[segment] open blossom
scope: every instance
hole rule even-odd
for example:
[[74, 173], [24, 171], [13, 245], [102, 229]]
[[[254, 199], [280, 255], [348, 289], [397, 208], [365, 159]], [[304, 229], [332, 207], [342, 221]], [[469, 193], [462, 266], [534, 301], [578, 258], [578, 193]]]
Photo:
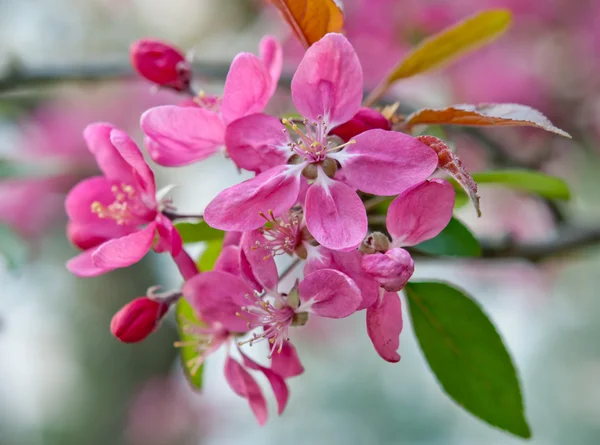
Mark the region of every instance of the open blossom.
[[[223, 191], [207, 206], [204, 216], [208, 224], [222, 230], [245, 231], [256, 229], [264, 224], [261, 214], [271, 210], [276, 217], [284, 214], [299, 200], [305, 180], [310, 181], [303, 202], [307, 229], [317, 242], [331, 249], [341, 250], [354, 248], [361, 243], [367, 231], [367, 220], [365, 208], [355, 190], [378, 195], [395, 195], [425, 180], [437, 167], [437, 158], [432, 149], [409, 135], [378, 129], [365, 131], [346, 143], [339, 146], [328, 134], [330, 130], [352, 119], [359, 109], [362, 97], [362, 69], [353, 48], [343, 35], [332, 33], [327, 35], [308, 49], [292, 80], [292, 98], [297, 109], [303, 117], [302, 128], [295, 122], [287, 121], [283, 123], [272, 117], [256, 114], [239, 119], [227, 128], [226, 135], [228, 152], [240, 167], [259, 172], [256, 177]], [[289, 135], [284, 123], [289, 125], [293, 138]]]
[[146, 136], [145, 142], [152, 159], [159, 164], [166, 166], [183, 166], [206, 158], [212, 155], [225, 145], [225, 131], [228, 125], [240, 118], [255, 113], [262, 112], [275, 91], [282, 67], [282, 55], [279, 43], [273, 37], [265, 37], [260, 44], [260, 57], [250, 53], [239, 53], [232, 62], [226, 81], [222, 97], [201, 94], [194, 98], [195, 106], [161, 106], [149, 109], [141, 116], [141, 126]]
[[158, 252], [169, 252], [174, 256], [179, 255], [182, 249], [181, 238], [168, 218], [161, 213], [166, 203], [157, 200], [154, 176], [138, 148], [127, 134], [109, 124], [97, 123], [87, 127], [84, 134], [88, 147], [94, 156], [103, 175], [86, 179], [75, 186], [67, 197], [65, 205], [69, 220], [67, 231], [70, 240], [85, 251], [67, 263], [68, 270], [80, 276], [95, 276], [115, 269], [129, 266], [139, 261], [152, 247]]

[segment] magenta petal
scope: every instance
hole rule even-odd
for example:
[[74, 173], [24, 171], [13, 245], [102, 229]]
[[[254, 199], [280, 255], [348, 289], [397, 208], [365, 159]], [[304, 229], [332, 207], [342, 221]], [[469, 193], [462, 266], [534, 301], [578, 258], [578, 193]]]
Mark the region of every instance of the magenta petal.
[[107, 270], [111, 270], [119, 268], [127, 267], [140, 261], [152, 247], [156, 233], [156, 223], [151, 223], [146, 227], [138, 231], [117, 239], [113, 239], [97, 247], [92, 257], [94, 264]]
[[280, 44], [277, 39], [271, 36], [264, 36], [259, 43], [259, 50], [260, 58], [270, 76], [271, 84], [270, 93], [271, 95], [275, 92], [281, 74], [283, 61], [283, 51]]
[[143, 189], [151, 200], [155, 200], [156, 188], [154, 174], [144, 159], [142, 153], [133, 140], [124, 132], [115, 128], [110, 134], [110, 141], [122, 157], [131, 167], [136, 174]]
[[229, 273], [233, 275], [239, 276], [241, 272], [240, 269], [240, 250], [239, 246], [234, 245], [224, 246], [213, 268], [213, 270], [221, 271]]
[[126, 162], [110, 140], [110, 133], [117, 128], [112, 125], [104, 123], [95, 123], [87, 126], [83, 132], [84, 138], [91, 153], [93, 154], [100, 169], [108, 179], [129, 184], [133, 183], [133, 174], [131, 166]]
[[272, 255], [269, 254], [264, 248], [260, 247], [260, 243], [265, 243], [265, 238], [257, 229], [249, 232], [244, 233], [241, 240], [241, 247], [250, 267], [250, 273], [262, 286], [262, 288], [270, 290], [277, 290], [278, 278], [278, 274], [276, 265]]
[[207, 206], [204, 213], [204, 219], [211, 227], [228, 231], [246, 231], [255, 229], [264, 224], [265, 220], [259, 213], [267, 214], [271, 209], [277, 217], [290, 209], [296, 202], [300, 187], [300, 171], [297, 166], [289, 166], [285, 165], [273, 168], [253, 178], [231, 187], [218, 194]]
[[221, 108], [221, 113], [226, 124], [228, 124], [239, 118], [252, 114], [262, 112], [267, 104], [272, 94], [272, 86], [271, 76], [261, 60], [255, 55], [248, 53], [240, 53], [233, 60], [225, 82]]
[[311, 312], [323, 317], [332, 318], [344, 318], [354, 313], [358, 308], [361, 302], [360, 290], [350, 278], [344, 274], [335, 270], [329, 269], [323, 269], [314, 272], [306, 276], [300, 283], [298, 288], [301, 304], [297, 311], [300, 312], [304, 311]]
[[289, 341], [284, 341], [280, 353], [274, 353], [271, 358], [271, 369], [284, 378], [289, 378], [297, 376], [304, 372], [304, 368], [300, 361], [299, 357], [295, 348]]
[[239, 245], [243, 232], [240, 232], [230, 231], [225, 233], [223, 241], [223, 247], [225, 247], [231, 245]]
[[330, 33], [314, 44], [307, 50], [291, 82], [292, 98], [298, 112], [312, 121], [318, 121], [320, 116], [325, 119], [331, 129], [351, 119], [360, 107], [362, 96], [363, 81], [362, 70], [359, 60], [352, 46], [345, 37], [340, 34]]
[[400, 299], [397, 293], [391, 292], [385, 292], [380, 303], [367, 309], [366, 320], [367, 328], [367, 332], [377, 353], [386, 361], [394, 363], [400, 361], [400, 356], [397, 352], [399, 345], [399, 338], [403, 325], [401, 303]]
[[171, 221], [167, 217], [162, 214], [158, 214], [157, 219], [157, 231], [159, 236], [156, 245], [154, 246], [154, 250], [159, 253], [168, 252], [177, 257], [183, 248], [183, 240]]
[[247, 303], [245, 295], [253, 295], [253, 290], [239, 277], [226, 272], [215, 270], [198, 274], [186, 282], [183, 288], [183, 294], [187, 300], [206, 322], [213, 323], [221, 323], [227, 329], [234, 332], [246, 332], [248, 328], [247, 321], [235, 314], [241, 312], [240, 301]]
[[454, 205], [455, 191], [450, 183], [441, 179], [432, 179], [406, 191], [393, 200], [388, 210], [386, 225], [389, 232], [392, 236], [394, 246], [412, 246], [437, 236], [448, 224], [452, 216]]
[[92, 277], [100, 275], [109, 271], [104, 268], [96, 266], [92, 261], [92, 255], [96, 249], [90, 249], [83, 252], [77, 256], [69, 260], [66, 264], [67, 269], [72, 273], [80, 277]]
[[362, 268], [368, 273], [376, 279], [385, 290], [393, 292], [398, 292], [403, 288], [411, 277], [414, 271], [414, 262], [409, 252], [401, 248], [392, 248], [383, 254], [378, 252], [374, 254], [364, 255], [362, 259]]
[[84, 223], [88, 222], [90, 223], [103, 221], [112, 225], [117, 226], [116, 221], [109, 219], [100, 219], [96, 213], [92, 212], [92, 203], [97, 201], [106, 206], [112, 204], [116, 199], [114, 194], [111, 189], [112, 183], [104, 177], [98, 176], [82, 180], [71, 189], [66, 198], [65, 203], [65, 208], [69, 219]]
[[285, 128], [279, 119], [262, 114], [254, 114], [239, 119], [230, 124], [226, 129], [225, 140], [228, 154], [238, 167], [259, 173], [278, 165], [285, 164], [291, 154], [288, 144], [289, 138], [284, 131]]
[[142, 115], [140, 125], [150, 143], [147, 143], [150, 156], [158, 164], [166, 166], [183, 166], [207, 158], [216, 152], [224, 143], [225, 126], [220, 116], [213, 111], [196, 107], [184, 107], [168, 105], [149, 109]]
[[339, 181], [329, 179], [321, 172], [317, 181], [310, 186], [306, 195], [305, 208], [306, 224], [309, 231], [320, 244], [331, 249], [338, 250], [353, 248], [359, 245], [363, 240], [367, 232], [368, 225], [366, 212], [363, 204], [356, 192], [347, 185]]
[[259, 425], [263, 425], [267, 422], [268, 415], [266, 402], [260, 388], [254, 379], [239, 363], [229, 356], [226, 359], [224, 374], [229, 385], [236, 394], [248, 400], [251, 409], [257, 420]]
[[270, 383], [277, 401], [278, 409], [278, 414], [281, 415], [284, 411], [289, 398], [289, 390], [283, 377], [272, 370], [258, 364], [241, 352], [244, 365], [245, 366], [250, 369], [262, 372]]
[[398, 132], [377, 129], [364, 132], [354, 138], [355, 143], [350, 145], [340, 152], [333, 154], [331, 157], [339, 161], [342, 167], [341, 171], [347, 183], [353, 187], [364, 192], [379, 195], [392, 195], [397, 194], [427, 179], [437, 169], [438, 161], [436, 153], [429, 147], [411, 136]]

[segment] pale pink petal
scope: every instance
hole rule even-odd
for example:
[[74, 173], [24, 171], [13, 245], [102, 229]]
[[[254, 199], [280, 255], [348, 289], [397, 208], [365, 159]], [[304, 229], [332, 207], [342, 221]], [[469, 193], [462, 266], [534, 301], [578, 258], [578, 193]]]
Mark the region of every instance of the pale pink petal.
[[400, 361], [400, 356], [397, 352], [399, 345], [399, 338], [403, 325], [401, 303], [400, 299], [397, 293], [391, 292], [385, 292], [380, 303], [368, 308], [366, 316], [367, 332], [377, 353], [386, 361], [394, 363]]
[[224, 246], [217, 260], [214, 265], [213, 270], [221, 271], [229, 273], [233, 275], [239, 276], [241, 274], [240, 265], [240, 250], [239, 246], [234, 245]]
[[300, 169], [296, 166], [279, 166], [271, 169], [253, 178], [231, 187], [221, 192], [208, 204], [203, 215], [205, 220], [211, 227], [228, 231], [246, 231], [255, 229], [264, 224], [265, 220], [259, 213], [267, 214], [271, 209], [277, 217], [290, 209], [296, 202], [300, 187]]
[[362, 259], [362, 268], [377, 280], [384, 289], [391, 292], [398, 292], [403, 288], [411, 277], [414, 271], [414, 262], [411, 257], [409, 252], [401, 248], [392, 248], [383, 254], [378, 252], [373, 254], [364, 255]]
[[363, 77], [359, 60], [352, 46], [345, 37], [340, 34], [330, 33], [314, 44], [307, 50], [293, 78], [291, 85], [293, 101], [299, 113], [312, 121], [317, 121], [319, 117], [324, 118], [330, 129], [351, 119], [359, 109], [362, 99]]
[[379, 285], [377, 281], [363, 270], [361, 266], [362, 255], [358, 250], [348, 251], [350, 252], [334, 251], [323, 247], [319, 247], [315, 255], [308, 257], [304, 270], [305, 275], [309, 274], [316, 270], [324, 269], [324, 268], [337, 270], [343, 273], [352, 279], [359, 288], [361, 292], [362, 301], [358, 309], [361, 310], [373, 305], [379, 296]]
[[388, 210], [386, 221], [386, 226], [393, 239], [393, 245], [398, 247], [403, 246], [413, 246], [436, 236], [444, 229], [451, 219], [454, 207], [455, 191], [450, 183], [441, 179], [433, 179], [430, 181], [426, 181], [406, 191], [393, 200]]
[[436, 153], [432, 149], [415, 138], [400, 132], [388, 131], [377, 129], [364, 132], [354, 138], [355, 143], [330, 156], [339, 161], [342, 166], [341, 170], [347, 183], [353, 187], [364, 192], [379, 195], [395, 195], [427, 179], [437, 169], [438, 161]]
[[236, 394], [248, 400], [251, 409], [257, 420], [259, 425], [263, 425], [267, 422], [268, 415], [266, 402], [258, 385], [254, 379], [239, 363], [228, 355], [225, 365], [225, 376], [229, 385]]
[[109, 180], [133, 184], [133, 172], [131, 167], [123, 158], [110, 140], [110, 133], [117, 128], [112, 125], [105, 123], [95, 123], [87, 126], [83, 132], [84, 138], [87, 144], [89, 151], [93, 154], [100, 169]]
[[298, 289], [301, 302], [298, 312], [307, 311], [323, 317], [332, 318], [343, 318], [355, 313], [362, 301], [359, 289], [354, 282], [349, 277], [342, 273], [332, 269], [323, 269], [314, 272], [306, 276], [300, 283]]
[[305, 208], [306, 224], [309, 231], [320, 244], [331, 249], [339, 250], [352, 248], [358, 246], [363, 240], [367, 232], [368, 225], [366, 212], [363, 203], [354, 190], [342, 182], [330, 179], [320, 172], [317, 181], [310, 186], [306, 195]]
[[92, 277], [100, 275], [109, 271], [104, 268], [98, 267], [92, 261], [92, 255], [95, 249], [90, 249], [81, 253], [75, 257], [67, 261], [66, 266], [69, 271], [75, 275], [82, 277]]
[[270, 76], [271, 84], [270, 94], [272, 95], [275, 91], [281, 74], [283, 61], [283, 51], [281, 46], [277, 39], [271, 36], [264, 36], [259, 43], [259, 52], [260, 58]]
[[152, 159], [160, 165], [169, 166], [183, 166], [207, 158], [216, 152], [224, 143], [225, 126], [220, 116], [213, 111], [197, 107], [184, 107], [168, 105], [149, 109], [142, 115], [140, 125], [146, 136], [147, 148]]
[[289, 378], [297, 376], [304, 372], [304, 368], [301, 363], [295, 347], [288, 341], [284, 341], [280, 352], [275, 351], [271, 358], [271, 369], [284, 378]]
[[259, 173], [275, 166], [285, 164], [291, 155], [290, 149], [287, 145], [290, 141], [288, 136], [284, 131], [285, 127], [278, 118], [261, 114], [254, 114], [239, 119], [228, 125], [225, 136], [225, 140], [228, 154], [238, 167]]
[[144, 159], [140, 150], [132, 139], [124, 132], [115, 128], [110, 134], [110, 140], [121, 156], [131, 167], [139, 179], [140, 184], [142, 188], [147, 195], [147, 199], [155, 200], [156, 186], [153, 172]]
[[228, 124], [239, 118], [252, 114], [262, 112], [267, 104], [272, 94], [272, 84], [271, 75], [261, 60], [255, 55], [248, 53], [240, 53], [233, 60], [228, 74], [225, 83], [221, 108], [221, 113], [226, 124]]
[[106, 269], [107, 271], [119, 268], [127, 267], [140, 261], [152, 247], [156, 233], [156, 223], [151, 223], [146, 227], [138, 231], [120, 238], [110, 240], [99, 246], [92, 255], [92, 260], [96, 266]]
[[260, 247], [260, 243], [264, 243], [266, 238], [257, 230], [243, 233], [240, 245], [242, 249], [248, 265], [250, 269], [245, 271], [247, 275], [251, 275], [260, 283], [262, 288], [270, 290], [277, 290], [278, 278], [277, 268], [273, 257], [266, 252], [264, 248]]
[[278, 406], [278, 414], [281, 415], [284, 411], [289, 398], [289, 390], [283, 377], [272, 370], [258, 364], [242, 353], [241, 353], [243, 360], [244, 366], [250, 369], [262, 372], [269, 382], [273, 390]]
[[183, 288], [183, 294], [186, 299], [201, 316], [204, 321], [211, 323], [221, 323], [227, 329], [234, 332], [247, 332], [249, 322], [236, 314], [241, 312], [239, 301], [248, 303], [244, 295], [253, 295], [253, 290], [239, 277], [226, 272], [213, 270], [208, 272], [202, 272], [186, 282]]

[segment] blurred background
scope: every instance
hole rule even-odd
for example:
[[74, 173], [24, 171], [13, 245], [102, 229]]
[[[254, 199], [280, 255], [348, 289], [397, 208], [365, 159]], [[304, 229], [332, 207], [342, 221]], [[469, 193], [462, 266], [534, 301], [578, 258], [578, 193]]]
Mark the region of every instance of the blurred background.
[[[378, 358], [365, 334], [363, 312], [343, 321], [332, 321], [295, 337], [307, 372], [291, 382], [292, 398], [285, 414], [259, 429], [244, 400], [231, 393], [222, 376], [223, 357], [215, 356], [208, 361], [203, 395], [188, 390], [172, 343], [177, 337], [172, 320], [140, 345], [122, 345], [109, 334], [109, 320], [116, 310], [154, 284], [177, 287], [181, 279], [166, 257], [150, 256], [134, 267], [89, 280], [69, 275], [63, 264], [76, 253], [64, 236], [63, 197], [73, 184], [97, 170], [81, 136], [84, 126], [93, 121], [108, 121], [124, 128], [140, 143], [139, 116], [148, 107], [181, 100], [127, 74], [129, 43], [144, 36], [165, 39], [186, 50], [196, 61], [226, 66], [238, 50], [256, 52], [259, 39], [269, 32], [285, 42], [287, 72], [292, 72], [302, 52], [275, 10], [260, 0], [85, 0], [0, 0], [0, 282], [0, 445], [10, 445], [325, 444], [329, 445], [404, 444], [515, 444], [519, 441], [472, 418], [443, 394], [417, 348], [407, 316], [401, 340], [401, 362], [392, 366]], [[565, 230], [600, 229], [600, 74], [600, 2], [593, 0], [344, 0], [347, 35], [359, 52], [368, 85], [374, 85], [410, 47], [424, 37], [486, 7], [507, 7], [515, 13], [514, 27], [496, 43], [437, 72], [406, 81], [394, 91], [402, 101], [423, 106], [440, 106], [455, 103], [516, 102], [536, 107], [573, 136], [572, 142], [531, 128], [482, 131], [483, 137], [458, 129], [449, 130], [447, 137], [470, 169], [532, 167], [567, 179], [574, 197], [567, 203], [552, 204], [500, 188], [481, 188], [483, 217], [476, 220], [470, 207], [457, 213], [481, 238], [529, 243], [554, 243]], [[416, 276], [450, 280], [469, 291], [486, 309], [502, 334], [520, 372], [534, 444], [597, 444], [600, 436], [600, 301], [598, 294], [599, 250], [593, 244], [534, 263], [524, 259], [418, 262]], [[198, 213], [217, 192], [241, 179], [232, 164], [217, 156], [195, 166], [170, 170], [157, 168], [158, 185], [177, 184], [173, 197], [181, 212]], [[204, 90], [218, 93], [223, 85], [218, 78], [196, 79]], [[78, 80], [53, 83], [44, 75], [60, 72]], [[288, 107], [284, 88], [271, 106], [277, 110]], [[83, 70], [92, 76], [72, 76]]]

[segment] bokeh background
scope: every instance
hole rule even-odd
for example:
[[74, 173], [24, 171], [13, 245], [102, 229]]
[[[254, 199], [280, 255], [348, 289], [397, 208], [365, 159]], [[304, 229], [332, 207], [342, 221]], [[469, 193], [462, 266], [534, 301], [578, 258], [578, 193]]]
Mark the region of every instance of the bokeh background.
[[[180, 280], [172, 263], [152, 254], [135, 267], [92, 279], [78, 279], [67, 272], [63, 263], [76, 253], [65, 238], [62, 199], [72, 184], [96, 170], [80, 134], [87, 123], [106, 120], [127, 129], [140, 143], [139, 114], [152, 105], [178, 102], [175, 96], [127, 75], [128, 45], [137, 38], [152, 36], [173, 42], [202, 63], [227, 64], [238, 50], [255, 51], [262, 35], [272, 33], [285, 42], [288, 73], [302, 52], [273, 8], [259, 0], [0, 0], [0, 252], [0, 445], [314, 444], [318, 445], [417, 444], [517, 444], [519, 440], [491, 428], [465, 413], [443, 394], [417, 348], [407, 316], [401, 340], [401, 362], [392, 366], [377, 357], [365, 334], [363, 314], [321, 325], [297, 337], [307, 373], [291, 382], [292, 399], [284, 416], [259, 429], [242, 399], [231, 393], [222, 376], [223, 357], [211, 357], [206, 368], [204, 394], [195, 394], [187, 388], [172, 343], [177, 337], [171, 320], [143, 343], [124, 346], [111, 336], [108, 327], [113, 312], [152, 285], [178, 286]], [[553, 242], [562, 227], [600, 228], [600, 162], [600, 2], [593, 0], [345, 0], [346, 30], [363, 63], [367, 82], [373, 86], [412, 44], [455, 21], [487, 7], [509, 7], [515, 15], [514, 27], [495, 44], [438, 72], [412, 79], [397, 87], [395, 95], [412, 104], [434, 106], [468, 102], [517, 102], [536, 107], [574, 136], [573, 142], [527, 128], [484, 132], [487, 143], [460, 129], [447, 134], [466, 165], [476, 171], [494, 167], [528, 166], [566, 178], [574, 199], [553, 209], [539, 199], [500, 189], [481, 187], [483, 218], [475, 219], [471, 208], [457, 213], [477, 234], [488, 239], [512, 239], [518, 242]], [[468, 290], [485, 308], [501, 332], [519, 369], [535, 444], [597, 444], [600, 439], [600, 302], [598, 295], [599, 250], [592, 245], [533, 264], [525, 260], [447, 260], [417, 264], [417, 277], [446, 278]], [[173, 196], [181, 212], [199, 212], [219, 190], [242, 179], [232, 165], [218, 156], [185, 169], [157, 169], [159, 185], [177, 184]], [[21, 82], [28, 73], [78, 73], [83, 69], [107, 77], [84, 82]], [[213, 77], [197, 81], [206, 91], [218, 91], [223, 85]], [[282, 110], [288, 105], [284, 88], [272, 106]]]

